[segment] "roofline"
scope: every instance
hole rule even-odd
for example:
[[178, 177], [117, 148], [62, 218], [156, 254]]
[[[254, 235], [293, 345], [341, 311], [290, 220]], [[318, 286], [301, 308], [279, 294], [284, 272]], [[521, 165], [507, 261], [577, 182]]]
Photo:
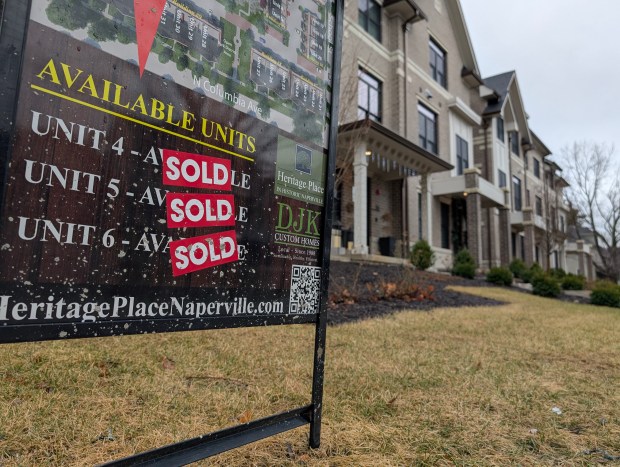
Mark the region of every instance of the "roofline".
[[[510, 96], [510, 88], [516, 76], [516, 72], [513, 70], [511, 71], [497, 74], [490, 77], [484, 79], [489, 79], [497, 76], [509, 73], [512, 75], [506, 87], [506, 97]], [[504, 98], [501, 105], [500, 109], [492, 112], [483, 112], [483, 116], [494, 116], [503, 113], [508, 99]], [[492, 87], [484, 82], [485, 86], [490, 89], [493, 90], [498, 100], [502, 98], [501, 92]], [[489, 100], [486, 101], [489, 102]]]
[[401, 2], [405, 2], [412, 8], [413, 12], [413, 16], [404, 22], [403, 27], [406, 27], [407, 24], [421, 20], [428, 20], [428, 18], [419, 6], [415, 2], [414, 0], [384, 0], [382, 7], [388, 7], [394, 5]]
[[[464, 36], [465, 41], [467, 45], [467, 51], [472, 62], [471, 67], [469, 66], [476, 75], [481, 76], [480, 70], [478, 64], [473, 46], [460, 2], [457, 0], [448, 0], [446, 3], [449, 12], [457, 13], [461, 28], [457, 27], [457, 34], [460, 33]], [[462, 41], [458, 41], [460, 45]]]
[[541, 147], [546, 154], [544, 154], [544, 158], [545, 157], [552, 154], [552, 152], [542, 141], [534, 131], [530, 130], [530, 133], [536, 145]]

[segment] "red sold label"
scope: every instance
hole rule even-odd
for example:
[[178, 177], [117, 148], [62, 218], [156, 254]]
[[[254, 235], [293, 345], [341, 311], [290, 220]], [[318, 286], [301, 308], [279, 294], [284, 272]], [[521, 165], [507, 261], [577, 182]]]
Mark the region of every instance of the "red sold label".
[[235, 226], [235, 207], [233, 195], [206, 194], [191, 194], [167, 193], [166, 197], [167, 213], [167, 226], [171, 228], [188, 227], [231, 226]]
[[174, 277], [228, 263], [238, 261], [238, 248], [236, 236], [236, 232], [232, 230], [214, 234], [176, 241], [170, 242], [170, 251]]
[[230, 160], [163, 149], [163, 183], [168, 185], [231, 191], [231, 164]]

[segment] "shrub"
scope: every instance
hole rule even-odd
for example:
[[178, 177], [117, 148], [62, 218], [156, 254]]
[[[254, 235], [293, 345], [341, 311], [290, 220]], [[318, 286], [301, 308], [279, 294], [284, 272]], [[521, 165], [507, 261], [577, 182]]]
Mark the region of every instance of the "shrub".
[[614, 307], [620, 307], [620, 286], [611, 282], [605, 281], [600, 281], [595, 284], [591, 293], [590, 302], [595, 305]]
[[491, 268], [487, 274], [486, 279], [487, 281], [495, 284], [500, 285], [511, 286], [513, 279], [513, 275], [509, 269], [504, 267], [494, 267], [496, 268]]
[[542, 274], [544, 272], [540, 264], [535, 262], [535, 264], [534, 262], [530, 268], [530, 271], [532, 274], [534, 276]]
[[476, 265], [474, 259], [470, 253], [467, 249], [463, 249], [458, 252], [454, 259], [452, 271], [452, 274], [458, 276], [473, 279], [475, 275]]
[[534, 263], [528, 270], [527, 268], [522, 272], [522, 276], [521, 279], [526, 283], [532, 283], [535, 277], [536, 277], [543, 274], [543, 271], [541, 267], [538, 263]]
[[419, 270], [426, 270], [434, 264], [435, 258], [434, 252], [433, 252], [431, 247], [427, 241], [423, 239], [419, 239], [414, 245], [411, 251], [410, 258], [411, 263]]
[[555, 269], [551, 269], [550, 274], [557, 279], [561, 281], [561, 280], [565, 278], [567, 274], [566, 273], [562, 268], [553, 268]]
[[562, 289], [567, 290], [583, 290], [585, 286], [585, 277], [578, 275], [568, 274], [561, 279], [561, 283]]
[[558, 297], [561, 291], [560, 286], [558, 282], [555, 278], [548, 274], [538, 274], [534, 273], [532, 280], [532, 290], [533, 294], [545, 297]]
[[517, 258], [516, 258], [510, 263], [509, 268], [514, 277], [521, 279], [522, 279], [523, 274], [527, 269], [526, 265], [525, 264], [521, 259]]

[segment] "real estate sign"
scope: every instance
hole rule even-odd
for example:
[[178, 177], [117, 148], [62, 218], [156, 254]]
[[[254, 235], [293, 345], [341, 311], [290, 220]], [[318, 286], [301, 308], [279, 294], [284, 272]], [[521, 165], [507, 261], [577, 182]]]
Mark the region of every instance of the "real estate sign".
[[316, 322], [319, 311], [323, 256], [334, 33], [333, 4], [319, 0], [216, 1], [138, 0], [31, 0], [14, 108], [2, 110], [11, 117], [0, 159], [2, 174], [0, 217], [0, 342], [6, 342], [257, 325]]

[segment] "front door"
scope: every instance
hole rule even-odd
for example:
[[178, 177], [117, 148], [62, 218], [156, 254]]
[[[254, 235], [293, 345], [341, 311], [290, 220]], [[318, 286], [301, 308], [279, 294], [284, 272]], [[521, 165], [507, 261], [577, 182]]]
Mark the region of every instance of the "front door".
[[452, 202], [452, 248], [455, 254], [467, 246], [467, 225], [466, 218], [467, 214], [466, 209], [466, 203], [465, 199], [454, 199]]

